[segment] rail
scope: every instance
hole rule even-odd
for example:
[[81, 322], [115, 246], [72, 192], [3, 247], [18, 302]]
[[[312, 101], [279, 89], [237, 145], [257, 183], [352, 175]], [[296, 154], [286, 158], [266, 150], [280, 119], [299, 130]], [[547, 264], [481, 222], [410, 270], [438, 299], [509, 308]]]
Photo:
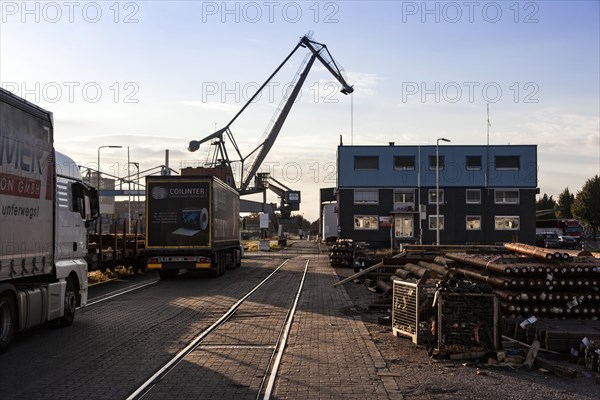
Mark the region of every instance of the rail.
[[[236, 313], [245, 302], [281, 270], [291, 259], [287, 258], [280, 264], [266, 277], [251, 289], [214, 322], [207, 328], [198, 334], [181, 350], [162, 366], [127, 397], [128, 400], [140, 399], [150, 393], [153, 389], [157, 385], [189, 355], [197, 349], [205, 347], [201, 344], [219, 328], [233, 318]], [[301, 280], [295, 293], [295, 297], [285, 316], [284, 325], [276, 338], [274, 346], [258, 346], [274, 350], [266, 366], [262, 381], [257, 393], [256, 399], [262, 397], [264, 388], [264, 399], [270, 398], [279, 369], [298, 302], [302, 291], [310, 260], [307, 260]], [[244, 342], [241, 346], [233, 345], [221, 346], [226, 350], [232, 348], [255, 348]], [[218, 346], [209, 346], [212, 351], [220, 347]], [[249, 305], [253, 304], [249, 301]]]

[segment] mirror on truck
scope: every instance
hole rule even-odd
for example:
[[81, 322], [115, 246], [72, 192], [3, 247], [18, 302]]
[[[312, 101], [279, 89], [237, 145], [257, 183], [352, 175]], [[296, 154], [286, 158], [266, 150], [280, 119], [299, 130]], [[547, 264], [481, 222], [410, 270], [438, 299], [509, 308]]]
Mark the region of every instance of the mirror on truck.
[[92, 187], [88, 187], [88, 189], [86, 192], [86, 221], [90, 222], [95, 220], [99, 218], [100, 214], [99, 205], [99, 197], [98, 193], [96, 189]]
[[87, 186], [79, 182], [71, 184], [71, 193], [72, 199], [71, 203], [73, 212], [78, 212], [83, 220], [87, 222], [90, 222], [98, 218], [99, 214], [99, 201], [96, 189]]

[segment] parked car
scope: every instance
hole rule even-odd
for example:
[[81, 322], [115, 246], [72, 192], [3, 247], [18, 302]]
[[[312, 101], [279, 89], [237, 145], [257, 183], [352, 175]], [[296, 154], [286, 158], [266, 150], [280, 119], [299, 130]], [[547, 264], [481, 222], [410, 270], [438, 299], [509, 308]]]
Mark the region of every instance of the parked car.
[[559, 243], [559, 247], [562, 248], [576, 248], [578, 243], [577, 239], [571, 236], [560, 236], [558, 237]]
[[559, 236], [554, 232], [544, 232], [536, 235], [536, 246], [548, 248], [559, 248]]

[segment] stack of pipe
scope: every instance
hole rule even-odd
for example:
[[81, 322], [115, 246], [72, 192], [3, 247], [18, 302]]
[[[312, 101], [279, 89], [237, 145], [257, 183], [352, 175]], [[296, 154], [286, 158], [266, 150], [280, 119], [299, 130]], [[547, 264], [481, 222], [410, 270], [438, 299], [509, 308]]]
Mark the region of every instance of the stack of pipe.
[[425, 282], [431, 285], [435, 285], [440, 279], [444, 279], [448, 277], [448, 269], [444, 266], [439, 264], [422, 261], [418, 261], [418, 263], [407, 263], [403, 265], [399, 265], [392, 276], [390, 278], [390, 283], [396, 280], [418, 282], [416, 281]]
[[462, 253], [447, 253], [446, 258], [454, 261], [453, 272], [456, 276], [492, 285], [501, 302], [501, 309], [504, 316], [511, 317], [526, 317], [531, 315], [554, 318], [595, 319], [600, 318], [600, 260], [590, 257], [575, 257], [560, 252], [517, 243], [512, 243], [504, 246], [519, 255], [477, 255]]

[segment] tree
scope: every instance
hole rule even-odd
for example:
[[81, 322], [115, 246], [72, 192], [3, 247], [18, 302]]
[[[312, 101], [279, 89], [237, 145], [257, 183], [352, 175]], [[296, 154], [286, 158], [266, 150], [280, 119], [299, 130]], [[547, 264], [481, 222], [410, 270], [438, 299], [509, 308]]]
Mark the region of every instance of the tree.
[[600, 176], [596, 175], [585, 183], [581, 190], [577, 194], [573, 203], [572, 210], [574, 215], [591, 229], [593, 233], [594, 241], [596, 240], [596, 235], [600, 222]]
[[315, 235], [319, 234], [320, 228], [320, 219], [317, 219], [317, 220], [311, 223], [310, 228], [311, 235]]
[[563, 210], [558, 211], [558, 218], [568, 219], [573, 218], [572, 207], [575, 198], [574, 194], [570, 193], [568, 186], [564, 191], [559, 194], [557, 203], [558, 207]]
[[[536, 202], [536, 211], [551, 210], [556, 208], [556, 203], [552, 196], [548, 196], [545, 192], [542, 197]], [[537, 219], [555, 219], [556, 217], [554, 211], [549, 213], [540, 215]]]

